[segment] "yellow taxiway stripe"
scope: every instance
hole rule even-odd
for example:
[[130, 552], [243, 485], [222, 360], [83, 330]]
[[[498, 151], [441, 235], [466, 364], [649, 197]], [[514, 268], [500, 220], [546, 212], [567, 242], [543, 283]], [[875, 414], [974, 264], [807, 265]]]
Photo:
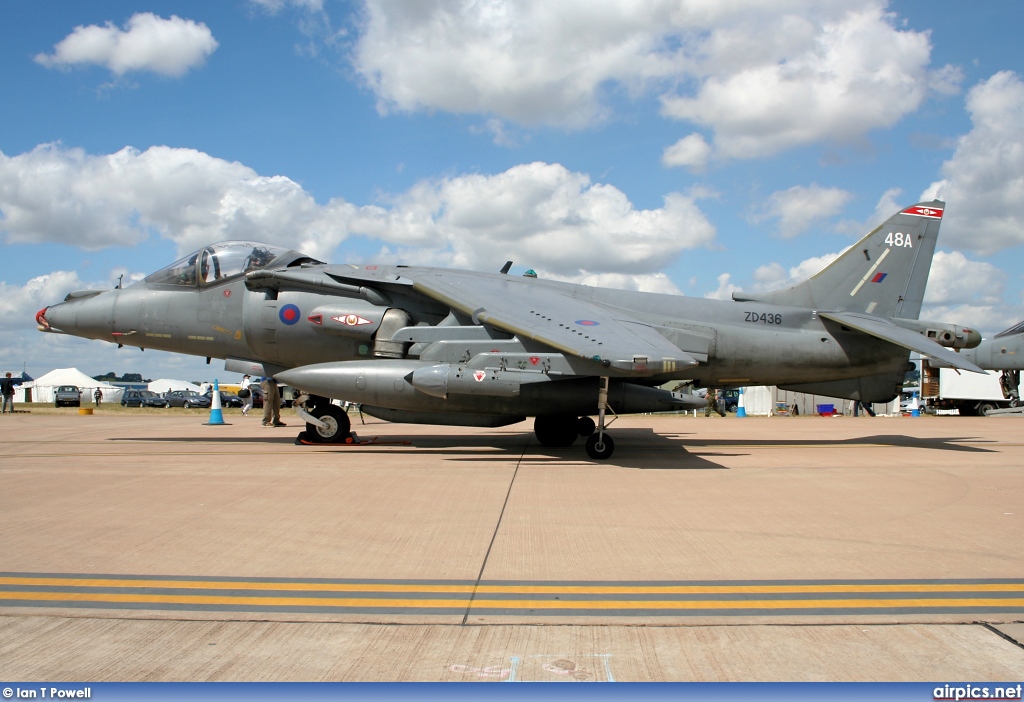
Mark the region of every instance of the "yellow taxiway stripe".
[[500, 585], [388, 583], [384, 582], [356, 583], [279, 582], [267, 581], [254, 582], [220, 581], [116, 579], [96, 578], [0, 577], [0, 585], [85, 588], [122, 588], [321, 592], [440, 593], [541, 594], [547, 593], [627, 595], [632, 594], [774, 594], [865, 593], [1024, 592], [1024, 583], [927, 583], [738, 585], [601, 585], [515, 584]]
[[81, 593], [25, 592], [2, 592], [0, 599], [26, 601], [100, 602], [104, 603], [251, 606], [342, 608], [380, 608], [425, 609], [464, 608], [468, 605], [474, 609], [518, 609], [527, 610], [550, 609], [609, 610], [622, 609], [651, 610], [730, 609], [834, 609], [931, 608], [1024, 607], [1024, 598], [889, 599], [793, 600], [713, 600], [688, 601], [668, 600], [661, 601], [609, 600], [498, 600], [476, 599], [471, 603], [464, 599], [405, 599], [266, 597]]

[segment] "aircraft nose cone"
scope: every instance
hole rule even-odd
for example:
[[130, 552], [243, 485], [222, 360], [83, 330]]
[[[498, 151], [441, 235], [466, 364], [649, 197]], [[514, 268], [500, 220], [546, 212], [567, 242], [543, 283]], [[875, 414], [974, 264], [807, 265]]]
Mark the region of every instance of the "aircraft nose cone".
[[46, 308], [38, 313], [36, 319], [41, 327], [88, 338], [110, 339], [114, 297], [109, 293], [101, 293], [88, 297], [69, 300]]
[[36, 316], [36, 320], [40, 327], [47, 331], [53, 330], [58, 331], [73, 331], [75, 324], [75, 309], [73, 304], [69, 303], [59, 303], [59, 304], [47, 307], [40, 311]]

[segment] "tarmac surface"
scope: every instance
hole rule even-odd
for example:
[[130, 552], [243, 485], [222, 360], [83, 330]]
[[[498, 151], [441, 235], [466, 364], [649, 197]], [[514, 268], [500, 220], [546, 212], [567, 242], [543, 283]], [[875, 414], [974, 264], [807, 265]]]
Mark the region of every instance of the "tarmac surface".
[[4, 416], [0, 474], [0, 680], [935, 680], [1023, 680], [1024, 669], [1024, 417], [822, 418], [624, 417], [612, 426], [617, 451], [608, 462], [591, 461], [581, 446], [549, 450], [538, 445], [527, 423], [494, 430], [353, 422], [364, 443], [353, 446], [295, 446], [300, 421], [286, 410], [287, 429], [261, 428], [258, 417], [226, 412], [227, 426], [203, 426], [209, 412], [114, 412], [92, 415], [32, 413]]

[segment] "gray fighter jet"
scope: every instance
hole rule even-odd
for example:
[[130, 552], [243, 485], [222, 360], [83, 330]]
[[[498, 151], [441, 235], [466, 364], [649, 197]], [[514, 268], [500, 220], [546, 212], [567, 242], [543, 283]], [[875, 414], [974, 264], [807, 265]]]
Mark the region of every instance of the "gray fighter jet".
[[718, 388], [762, 384], [867, 402], [886, 402], [900, 394], [911, 349], [969, 371], [981, 370], [956, 352], [980, 344], [980, 334], [962, 326], [918, 320], [944, 206], [935, 200], [901, 210], [813, 277], [786, 289], [764, 294], [737, 294], [727, 301], [607, 289], [507, 274], [511, 264], [494, 273], [393, 265], [329, 265], [301, 254], [263, 244], [237, 241], [213, 244], [122, 290], [71, 292], [63, 302], [38, 312], [39, 329], [128, 345], [225, 359], [226, 370], [274, 377], [311, 395], [304, 409], [308, 437], [317, 442], [341, 441], [350, 434], [347, 415], [327, 398], [358, 402], [366, 414], [394, 422], [498, 427], [533, 417], [536, 436], [545, 446], [568, 446], [584, 435], [589, 456], [600, 460], [613, 454], [607, 415], [705, 407], [705, 399], [659, 389], [659, 385], [681, 380]]
[[[985, 370], [1000, 371], [1000, 384], [1004, 397], [1010, 401], [1011, 406], [1018, 407], [1020, 399], [1020, 380], [1021, 372], [1024, 368], [1024, 321], [997, 334], [990, 339], [984, 339], [976, 347], [965, 350], [961, 355], [963, 359], [971, 362]], [[933, 359], [929, 364], [938, 367], [949, 367], [945, 362]]]
[[983, 339], [979, 345], [963, 352], [961, 357], [986, 370], [1019, 371], [1024, 370], [1024, 321], [995, 335], [990, 339]]

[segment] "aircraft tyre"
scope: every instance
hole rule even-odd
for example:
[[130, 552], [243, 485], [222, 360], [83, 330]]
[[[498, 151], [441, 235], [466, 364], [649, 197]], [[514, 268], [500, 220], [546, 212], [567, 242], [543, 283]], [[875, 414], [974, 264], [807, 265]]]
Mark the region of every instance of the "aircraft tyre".
[[592, 418], [588, 417], [581, 417], [578, 421], [578, 433], [580, 437], [590, 437], [596, 430], [596, 424]]
[[319, 404], [309, 411], [310, 415], [327, 424], [327, 428], [322, 428], [310, 423], [306, 423], [306, 436], [312, 441], [318, 443], [342, 443], [350, 434], [350, 420], [344, 410], [332, 404]]
[[586, 449], [587, 453], [592, 459], [599, 460], [606, 460], [614, 453], [614, 443], [611, 437], [606, 433], [602, 435], [595, 433], [588, 438], [586, 444]]
[[570, 447], [579, 435], [578, 426], [579, 418], [573, 415], [540, 415], [535, 418], [534, 427], [535, 434], [539, 442], [546, 447]]
[[988, 415], [991, 411], [995, 409], [995, 405], [991, 403], [986, 402], [979, 405], [977, 409], [978, 415], [983, 417]]

